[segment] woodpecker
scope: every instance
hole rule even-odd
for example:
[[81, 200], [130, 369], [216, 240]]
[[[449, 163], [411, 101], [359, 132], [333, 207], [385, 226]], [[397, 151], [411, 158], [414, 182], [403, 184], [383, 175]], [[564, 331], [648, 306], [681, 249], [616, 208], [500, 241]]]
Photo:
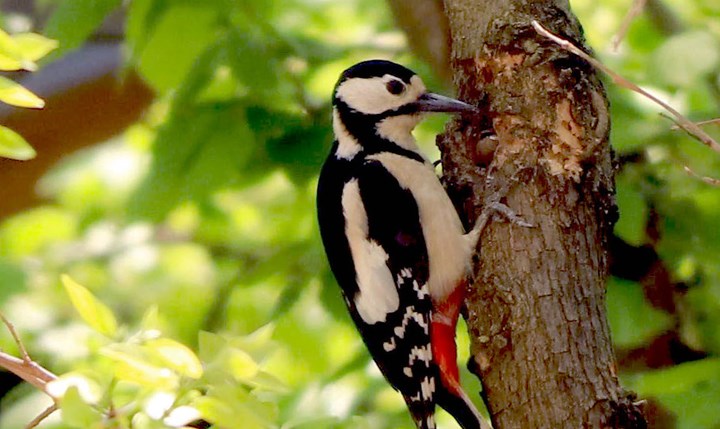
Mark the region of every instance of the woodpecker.
[[474, 113], [476, 108], [461, 101], [428, 92], [419, 76], [403, 66], [385, 60], [371, 60], [356, 64], [342, 73], [334, 89], [332, 118], [335, 141], [320, 173], [317, 191], [317, 208], [321, 236], [331, 269], [340, 287], [351, 316], [374, 361], [390, 384], [401, 393], [418, 429], [436, 429], [434, 414], [436, 404], [447, 410], [464, 429], [490, 428], [460, 386], [455, 339], [456, 325], [463, 300], [472, 255], [479, 237], [479, 228], [466, 232], [456, 211], [430, 163], [418, 148], [411, 131], [428, 112]]

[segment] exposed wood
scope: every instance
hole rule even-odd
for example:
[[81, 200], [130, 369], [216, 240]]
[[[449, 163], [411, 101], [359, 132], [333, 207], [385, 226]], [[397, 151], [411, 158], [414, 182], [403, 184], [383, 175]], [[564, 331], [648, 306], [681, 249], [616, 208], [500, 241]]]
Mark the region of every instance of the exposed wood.
[[[646, 428], [645, 420], [632, 398], [620, 387], [605, 310], [605, 284], [608, 274], [608, 238], [617, 215], [614, 199], [613, 168], [609, 143], [609, 115], [605, 93], [591, 66], [538, 35], [529, 23], [535, 19], [553, 32], [583, 46], [582, 31], [566, 0], [445, 0], [451, 30], [454, 81], [462, 99], [486, 107], [486, 118], [472, 123], [462, 120], [452, 123], [439, 141], [448, 190], [469, 220], [475, 219], [485, 203], [500, 194], [507, 205], [536, 227], [528, 228], [500, 221], [492, 222], [482, 236], [474, 283], [468, 297], [468, 325], [472, 340], [471, 368], [482, 378], [485, 398], [496, 428]], [[487, 143], [491, 130], [498, 136], [494, 155], [478, 157], [478, 146]]]

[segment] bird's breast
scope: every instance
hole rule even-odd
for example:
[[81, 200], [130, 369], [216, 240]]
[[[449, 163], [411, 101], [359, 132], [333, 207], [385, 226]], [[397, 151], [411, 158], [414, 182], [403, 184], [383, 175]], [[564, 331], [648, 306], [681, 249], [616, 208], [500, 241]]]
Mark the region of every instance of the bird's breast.
[[389, 152], [382, 152], [368, 156], [368, 159], [378, 161], [396, 178], [401, 186], [411, 192], [417, 204], [424, 237], [426, 242], [429, 262], [429, 277], [428, 284], [431, 296], [435, 302], [443, 301], [467, 275], [472, 253], [472, 244], [465, 236], [462, 224], [452, 203], [430, 164]]

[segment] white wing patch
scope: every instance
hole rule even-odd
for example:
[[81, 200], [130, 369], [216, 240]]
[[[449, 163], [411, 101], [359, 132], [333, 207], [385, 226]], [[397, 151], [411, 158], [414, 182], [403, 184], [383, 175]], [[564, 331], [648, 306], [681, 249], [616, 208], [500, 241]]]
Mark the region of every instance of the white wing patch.
[[353, 179], [344, 186], [342, 197], [342, 206], [346, 222], [345, 231], [349, 244], [356, 271], [356, 279], [359, 290], [353, 299], [358, 313], [365, 323], [372, 324], [385, 321], [388, 314], [396, 311], [399, 307], [399, 295], [392, 274], [387, 265], [388, 255], [378, 243], [368, 238], [368, 224], [367, 215], [361, 197], [357, 179]]

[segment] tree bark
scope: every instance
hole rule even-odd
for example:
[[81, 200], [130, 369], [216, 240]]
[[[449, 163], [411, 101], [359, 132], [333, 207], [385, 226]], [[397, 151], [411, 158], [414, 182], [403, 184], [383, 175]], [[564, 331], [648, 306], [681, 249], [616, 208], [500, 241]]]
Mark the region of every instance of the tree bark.
[[484, 114], [478, 119], [459, 119], [449, 125], [444, 135], [438, 138], [448, 192], [468, 219], [472, 221], [489, 202], [499, 198], [533, 227], [524, 227], [505, 221], [492, 221], [483, 233], [474, 270], [475, 278], [467, 297], [467, 322], [472, 341], [470, 369], [482, 378], [485, 401], [496, 428], [641, 428], [647, 426], [641, 412], [619, 384], [605, 309], [605, 285], [608, 274], [608, 238], [616, 217], [612, 156], [608, 141], [609, 117], [605, 92], [591, 66], [534, 32], [530, 22], [535, 19], [551, 31], [584, 47], [583, 31], [564, 0], [444, 0], [451, 30], [453, 79], [461, 99], [483, 106]]

